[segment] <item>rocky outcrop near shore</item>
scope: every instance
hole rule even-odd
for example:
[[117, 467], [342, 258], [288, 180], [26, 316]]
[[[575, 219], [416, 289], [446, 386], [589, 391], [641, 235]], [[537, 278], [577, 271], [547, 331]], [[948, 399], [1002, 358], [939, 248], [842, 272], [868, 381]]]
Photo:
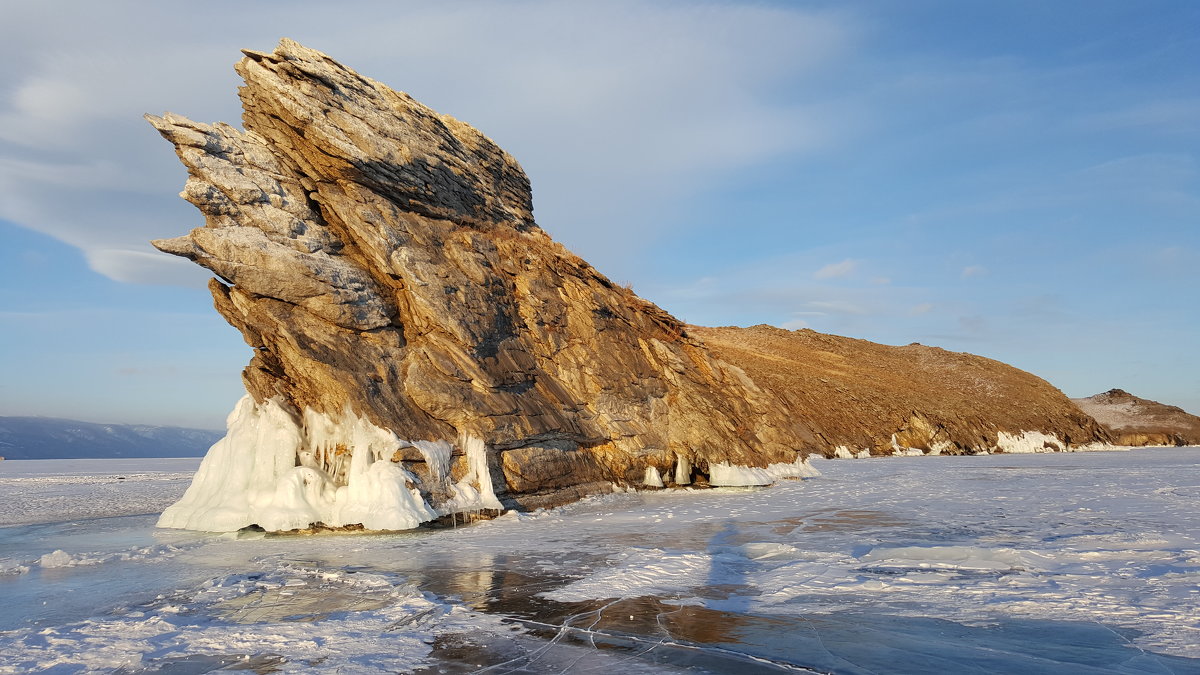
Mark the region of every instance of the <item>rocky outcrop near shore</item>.
[[[1076, 411], [1063, 417], [1063, 396], [1035, 377], [974, 404], [972, 397], [989, 390], [996, 368], [965, 366], [974, 380], [946, 380], [939, 399], [958, 401], [943, 412], [912, 397], [895, 399], [863, 417], [851, 398], [822, 400], [780, 384], [743, 355], [728, 329], [696, 330], [610, 280], [553, 240], [533, 221], [530, 183], [515, 160], [478, 131], [292, 41], [283, 40], [272, 54], [248, 50], [239, 64], [244, 128], [195, 122], [171, 113], [147, 118], [174, 147], [190, 175], [182, 195], [203, 213], [207, 224], [183, 236], [153, 242], [160, 250], [191, 259], [216, 274], [210, 285], [216, 308], [255, 351], [242, 376], [249, 395], [230, 416], [228, 435], [214, 448], [185, 499], [163, 515], [162, 525], [225, 530], [253, 523], [271, 529], [305, 528], [310, 523], [394, 530], [467, 509], [541, 506], [622, 485], [757, 484], [809, 472], [804, 457], [845, 443], [884, 452], [893, 433], [900, 445], [973, 451], [994, 448], [1004, 433], [1045, 432], [1066, 445], [1107, 440], [1104, 432]], [[993, 404], [1008, 395], [1033, 397], [1024, 416]], [[844, 385], [865, 392], [873, 384], [860, 381]], [[950, 413], [974, 411], [955, 422]], [[780, 355], [789, 368], [801, 361]], [[1053, 398], [1052, 409], [1033, 410]]]
[[1181, 408], [1138, 397], [1120, 389], [1111, 390], [1085, 398], [1071, 399], [1076, 406], [1105, 426], [1110, 429], [1118, 444], [1132, 446], [1171, 446], [1200, 445], [1200, 416], [1189, 414]]

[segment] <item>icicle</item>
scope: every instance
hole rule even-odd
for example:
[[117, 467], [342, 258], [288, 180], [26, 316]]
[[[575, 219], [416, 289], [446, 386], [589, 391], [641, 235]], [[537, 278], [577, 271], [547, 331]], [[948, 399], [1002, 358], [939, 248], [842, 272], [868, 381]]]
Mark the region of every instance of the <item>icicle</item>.
[[411, 444], [420, 451], [424, 457], [434, 484], [440, 487], [449, 479], [450, 465], [453, 448], [451, 444], [445, 441], [422, 441], [418, 440]]
[[490, 470], [487, 461], [487, 448], [483, 440], [470, 436], [466, 436], [463, 443], [469, 466], [469, 475], [464, 481], [474, 478], [479, 494], [478, 508], [496, 509], [498, 510], [503, 508], [494, 493]]
[[684, 455], [677, 455], [677, 460], [675, 470], [674, 482], [679, 485], [687, 485], [691, 483], [691, 463]]

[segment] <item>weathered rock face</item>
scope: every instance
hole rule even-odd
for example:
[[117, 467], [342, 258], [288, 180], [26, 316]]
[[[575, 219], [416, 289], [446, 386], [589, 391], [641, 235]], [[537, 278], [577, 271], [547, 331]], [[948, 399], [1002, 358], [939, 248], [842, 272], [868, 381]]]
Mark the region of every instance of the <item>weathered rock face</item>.
[[256, 351], [243, 376], [248, 391], [258, 403], [277, 397], [291, 409], [336, 415], [348, 410], [405, 439], [482, 438], [489, 448], [489, 465], [502, 472], [514, 492], [533, 492], [595, 481], [640, 481], [648, 464], [667, 475], [681, 456], [701, 470], [711, 461], [757, 466], [792, 461], [811, 438], [802, 423], [737, 369], [713, 357], [675, 318], [613, 283], [548, 237], [533, 221], [529, 182], [517, 162], [478, 131], [346, 68], [320, 53], [284, 39], [273, 54], [248, 51], [236, 68], [243, 79], [244, 133], [224, 124], [207, 125], [170, 114], [147, 118], [175, 147], [190, 176], [182, 196], [203, 211], [207, 224], [182, 237], [154, 242], [161, 250], [192, 259], [221, 278], [210, 283], [217, 308]]
[[[609, 280], [548, 237], [533, 221], [530, 184], [517, 162], [478, 131], [287, 39], [271, 54], [249, 51], [239, 64], [245, 132], [224, 124], [200, 124], [172, 114], [147, 119], [171, 142], [190, 174], [182, 196], [202, 210], [207, 224], [185, 236], [153, 242], [161, 250], [191, 259], [218, 275], [210, 284], [217, 310], [241, 332], [255, 353], [243, 376], [250, 397], [231, 416], [228, 434], [183, 501], [160, 522], [170, 526], [235, 528], [254, 522], [274, 530], [314, 523], [395, 528], [457, 510], [498, 506], [493, 490], [507, 505], [538, 506], [623, 484], [687, 483], [695, 476], [741, 485], [804, 472], [803, 455], [844, 444], [876, 448], [892, 434], [916, 448], [946, 441], [961, 451], [992, 448], [1002, 432], [1044, 431], [1075, 443], [1106, 439], [1104, 433], [1047, 384], [1028, 375], [1015, 390], [992, 391], [1000, 364], [969, 361], [970, 377], [942, 382], [940, 398], [906, 397], [900, 385], [869, 401], [801, 375], [824, 362], [755, 352], [762, 330], [705, 329], [699, 333]], [[874, 388], [871, 369], [842, 364], [845, 386], [862, 393]], [[1025, 396], [1023, 415], [993, 409]], [[927, 365], [922, 351], [903, 363], [915, 371]], [[403, 505], [369, 514], [371, 499]], [[772, 372], [774, 362], [796, 370], [795, 376]]]
[[1120, 389], [1114, 389], [1086, 398], [1071, 399], [1080, 409], [1110, 429], [1119, 445], [1140, 446], [1167, 446], [1200, 445], [1200, 416], [1192, 415], [1180, 408], [1141, 398]]
[[703, 339], [719, 357], [744, 369], [757, 384], [800, 415], [821, 440], [824, 452], [887, 454], [913, 449], [951, 454], [1000, 451], [1060, 450], [1110, 441], [1108, 434], [1051, 385], [1031, 374], [990, 359], [916, 344], [894, 347], [806, 330], [788, 331], [769, 326], [742, 328], [704, 328], [691, 326], [688, 332]]

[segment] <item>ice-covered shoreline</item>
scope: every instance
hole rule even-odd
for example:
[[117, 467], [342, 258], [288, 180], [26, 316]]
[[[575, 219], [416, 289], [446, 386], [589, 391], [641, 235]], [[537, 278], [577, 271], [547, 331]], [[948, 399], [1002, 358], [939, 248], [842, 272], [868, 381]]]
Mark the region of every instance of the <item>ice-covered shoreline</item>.
[[[247, 393], [228, 416], [226, 435], [210, 448], [183, 497], [164, 511], [158, 523], [160, 527], [227, 532], [253, 525], [274, 532], [320, 528], [354, 527], [380, 531], [410, 530], [441, 516], [487, 510], [495, 513], [505, 509], [492, 486], [492, 463], [500, 462], [482, 440], [463, 433], [457, 440], [403, 439], [346, 409], [340, 416], [292, 409], [282, 398], [257, 402]], [[757, 467], [710, 461], [706, 467], [708, 484], [719, 487], [767, 486], [785, 478], [806, 478], [820, 475], [799, 452], [794, 460]], [[992, 450], [976, 454], [1024, 454], [1129, 450], [1102, 443], [1075, 444], [1040, 431], [999, 432]], [[946, 440], [931, 442], [930, 447], [903, 447], [893, 434], [891, 456], [958, 454], [959, 448]], [[675, 469], [666, 474], [674, 487], [690, 484], [694, 462], [682, 453], [674, 457]], [[668, 484], [657, 466], [646, 465], [640, 486], [658, 489]], [[866, 458], [872, 451], [837, 446], [833, 458]], [[617, 492], [640, 487], [627, 481], [611, 485]], [[455, 472], [452, 460], [455, 454], [466, 457]]]
[[[464, 528], [383, 535], [282, 537], [210, 534], [156, 529], [148, 516], [0, 527], [1, 559], [28, 569], [0, 576], [0, 588], [13, 610], [0, 630], [0, 673], [60, 666], [154, 668], [180, 658], [278, 659], [286, 673], [324, 655], [326, 665], [370, 673], [403, 671], [440, 654], [433, 646], [467, 633], [489, 653], [531, 654], [544, 647], [562, 657], [604, 657], [588, 647], [585, 628], [648, 635], [668, 628], [675, 641], [690, 640], [825, 670], [885, 663], [887, 672], [915, 672], [932, 657], [951, 670], [985, 654], [1002, 668], [1070, 672], [1075, 657], [1102, 664], [1137, 664], [1145, 672], [1200, 670], [1199, 641], [1200, 515], [1195, 512], [1200, 449], [1163, 449], [1124, 453], [1004, 455], [818, 463], [825, 477], [758, 490], [651, 490], [596, 497], [550, 511], [510, 515]], [[651, 650], [664, 660], [638, 661], [645, 672], [673, 672], [666, 645]], [[698, 627], [712, 621], [742, 627], [742, 643]], [[745, 643], [759, 624], [784, 642]], [[542, 636], [537, 623], [573, 625]], [[68, 470], [67, 493], [82, 486]], [[499, 622], [514, 620], [525, 629], [514, 633]], [[842, 631], [859, 631], [863, 639], [843, 641]], [[49, 593], [61, 607], [41, 605]], [[119, 484], [136, 495], [136, 483]]]
[[[279, 398], [258, 402], [246, 394], [227, 418], [227, 434], [209, 449], [185, 494], [161, 514], [158, 527], [229, 533], [252, 525], [272, 532], [351, 527], [377, 531], [411, 530], [438, 517], [455, 514], [505, 510], [494, 489], [490, 463], [498, 461], [483, 441], [464, 433], [455, 441], [402, 438], [347, 410], [339, 415], [294, 410]], [[762, 468], [719, 462], [708, 463], [709, 483], [714, 486], [765, 486], [783, 479], [813, 477], [820, 474], [797, 452], [793, 461], [772, 463]], [[687, 456], [677, 455], [673, 484], [690, 483], [691, 463]], [[642, 486], [663, 488], [664, 482], [656, 466], [645, 468]], [[614, 482], [612, 490], [625, 491], [637, 486]]]

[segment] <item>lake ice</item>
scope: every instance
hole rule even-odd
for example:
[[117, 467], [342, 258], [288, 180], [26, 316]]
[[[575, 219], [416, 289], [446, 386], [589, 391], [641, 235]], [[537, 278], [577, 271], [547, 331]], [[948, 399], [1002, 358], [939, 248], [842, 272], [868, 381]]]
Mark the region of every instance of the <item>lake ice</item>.
[[0, 672], [200, 673], [233, 668], [272, 672], [593, 672], [618, 668], [628, 672], [764, 672], [923, 673], [927, 672], [1200, 673], [1200, 448], [1101, 453], [896, 458], [813, 462], [824, 476], [760, 489], [653, 491], [608, 495], [547, 512], [511, 515], [461, 528], [388, 534], [277, 536], [249, 533], [221, 535], [153, 528], [158, 513], [181, 495], [200, 460], [0, 461]]

